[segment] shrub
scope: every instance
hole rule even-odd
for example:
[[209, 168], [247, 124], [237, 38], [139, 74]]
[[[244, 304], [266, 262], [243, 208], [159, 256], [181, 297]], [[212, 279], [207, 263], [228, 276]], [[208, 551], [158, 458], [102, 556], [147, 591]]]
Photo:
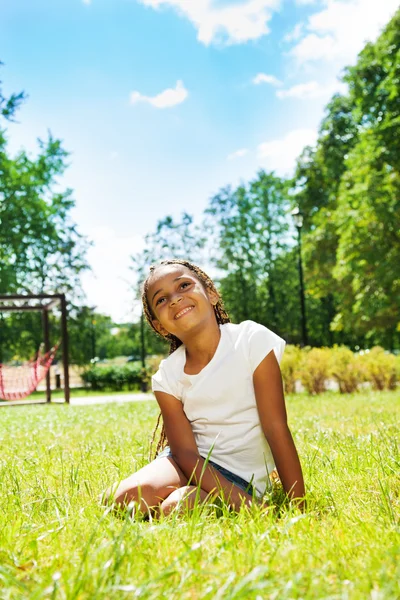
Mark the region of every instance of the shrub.
[[148, 378], [148, 374], [147, 369], [143, 370], [141, 366], [133, 364], [134, 365], [124, 365], [120, 366], [114, 365], [105, 366], [95, 365], [90, 367], [82, 374], [82, 378], [86, 385], [90, 386], [94, 390], [105, 390], [109, 389], [115, 391], [120, 391], [124, 389], [132, 390], [139, 388], [144, 381]]
[[152, 374], [150, 375], [152, 375], [156, 373], [159, 367], [160, 363], [165, 357], [165, 355], [153, 355], [148, 357], [146, 361], [148, 371]]
[[374, 347], [369, 352], [362, 355], [360, 359], [365, 371], [366, 379], [370, 381], [374, 390], [382, 390], [386, 389], [391, 390], [395, 389], [399, 377], [396, 357], [392, 354], [385, 352], [383, 348], [379, 347]]
[[302, 358], [299, 371], [300, 379], [303, 385], [310, 394], [318, 394], [323, 392], [326, 390], [325, 383], [329, 376], [330, 350], [326, 348], [309, 348], [302, 350]]
[[330, 354], [330, 375], [338, 382], [340, 393], [351, 393], [357, 391], [359, 385], [364, 379], [364, 371], [360, 362], [360, 357], [352, 352], [350, 349], [344, 346], [335, 346], [329, 350]]
[[302, 354], [301, 349], [297, 346], [287, 345], [281, 362], [281, 371], [284, 384], [285, 393], [295, 393], [295, 383], [299, 376], [299, 369], [302, 358]]

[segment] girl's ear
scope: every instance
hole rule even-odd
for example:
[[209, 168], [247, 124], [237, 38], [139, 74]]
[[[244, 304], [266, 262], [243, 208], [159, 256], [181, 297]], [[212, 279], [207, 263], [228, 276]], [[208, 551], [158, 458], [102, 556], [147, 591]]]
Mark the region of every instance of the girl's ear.
[[207, 289], [207, 294], [209, 298], [212, 305], [214, 306], [218, 303], [219, 299], [219, 297], [218, 293], [210, 289]]
[[164, 336], [168, 334], [169, 333], [161, 324], [157, 319], [153, 319], [152, 322], [152, 323], [155, 328], [160, 334]]

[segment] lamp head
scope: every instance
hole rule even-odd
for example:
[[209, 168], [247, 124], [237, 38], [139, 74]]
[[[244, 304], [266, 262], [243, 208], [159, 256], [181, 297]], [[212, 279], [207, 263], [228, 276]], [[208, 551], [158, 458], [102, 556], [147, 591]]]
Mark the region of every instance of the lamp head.
[[303, 221], [304, 219], [303, 214], [300, 210], [298, 206], [292, 210], [291, 214], [293, 218], [295, 226], [299, 229], [301, 229], [303, 225]]

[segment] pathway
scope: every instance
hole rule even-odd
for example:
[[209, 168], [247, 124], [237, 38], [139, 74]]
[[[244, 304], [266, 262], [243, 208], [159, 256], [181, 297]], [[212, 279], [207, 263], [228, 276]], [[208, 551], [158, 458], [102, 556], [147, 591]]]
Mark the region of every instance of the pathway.
[[[113, 403], [121, 403], [141, 401], [154, 400], [154, 395], [151, 393], [133, 393], [131, 394], [122, 394], [120, 395], [116, 394], [93, 396], [72, 396], [70, 399], [70, 405], [74, 406]], [[23, 400], [8, 401], [6, 402], [0, 402], [0, 406], [11, 406], [41, 404], [46, 404], [45, 399], [39, 400], [33, 400], [25, 399]], [[64, 403], [63, 398], [56, 398], [51, 402], [60, 404]]]

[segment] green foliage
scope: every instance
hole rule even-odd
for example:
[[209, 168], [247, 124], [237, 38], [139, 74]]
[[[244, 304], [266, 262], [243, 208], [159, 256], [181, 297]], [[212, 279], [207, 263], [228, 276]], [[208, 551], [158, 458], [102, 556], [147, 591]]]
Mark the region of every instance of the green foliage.
[[336, 345], [332, 348], [301, 348], [287, 344], [280, 367], [286, 393], [294, 393], [296, 388], [296, 381], [300, 381], [309, 394], [318, 394], [326, 391], [328, 381], [332, 379], [338, 384], [339, 392], [349, 394], [358, 391], [361, 384], [366, 383], [376, 390], [394, 390], [400, 379], [400, 357], [389, 353], [378, 347], [366, 352], [354, 353], [347, 347]]
[[302, 358], [300, 366], [300, 381], [309, 394], [320, 394], [326, 390], [326, 383], [329, 377], [330, 371], [330, 351], [326, 348], [305, 348], [302, 353]]
[[[17, 361], [21, 361], [33, 359], [44, 340], [43, 333], [42, 317], [40, 312], [17, 312], [13, 313], [0, 314], [0, 362]], [[51, 324], [50, 331], [51, 331], [50, 346], [54, 345], [60, 338], [58, 326], [56, 330], [53, 326], [54, 318], [50, 317]]]
[[302, 350], [298, 346], [286, 345], [284, 354], [280, 366], [284, 385], [284, 389], [286, 394], [294, 393], [296, 381], [299, 377], [301, 361], [302, 361]]
[[378, 347], [366, 352], [354, 353], [347, 347], [336, 345], [332, 348], [300, 348], [296, 346], [287, 345], [280, 365], [284, 385], [285, 393], [294, 393], [296, 389], [296, 381], [300, 381], [309, 394], [319, 394], [327, 390], [328, 381], [332, 379], [338, 384], [339, 392], [349, 394], [358, 391], [363, 383], [369, 384], [374, 390], [394, 390], [400, 379], [400, 357], [389, 353]]
[[246, 186], [242, 185], [235, 190], [228, 188], [222, 190], [212, 198], [206, 212], [205, 229], [213, 231], [215, 236], [215, 252], [214, 263], [221, 272], [220, 287], [225, 302], [234, 321], [253, 319], [268, 326], [277, 331], [281, 331], [284, 325], [286, 314], [282, 314], [282, 308], [277, 298], [278, 290], [288, 289], [287, 274], [286, 269], [278, 269], [278, 259], [288, 247], [288, 239], [287, 235], [289, 227], [286, 214], [290, 206], [287, 183], [272, 173], [260, 171], [255, 179]]
[[400, 262], [400, 145], [398, 133], [400, 124], [400, 9], [374, 44], [368, 43], [360, 54], [355, 66], [347, 68], [344, 79], [350, 89], [347, 95], [335, 96], [327, 108], [316, 148], [305, 150], [299, 160], [294, 185], [295, 197], [305, 214], [305, 236], [304, 245], [306, 288], [309, 295], [316, 298], [330, 298], [330, 325], [333, 341], [366, 348], [378, 343], [392, 349], [400, 345], [398, 325], [400, 321], [399, 304], [400, 283], [398, 267]]
[[148, 275], [150, 266], [164, 260], [175, 258], [176, 259], [183, 259], [201, 262], [202, 251], [205, 245], [206, 239], [199, 227], [194, 224], [192, 216], [187, 213], [183, 213], [180, 221], [174, 221], [173, 217], [168, 216], [158, 221], [155, 230], [145, 236], [145, 243], [144, 250], [132, 256], [132, 269], [136, 275], [139, 284], [135, 294], [139, 297], [141, 296], [140, 285]]
[[82, 378], [86, 385], [90, 386], [94, 390], [104, 390], [121, 391], [125, 389], [131, 390], [138, 389], [144, 383], [148, 383], [150, 375], [149, 370], [141, 367], [140, 363], [119, 366], [113, 365], [108, 366], [98, 365], [91, 366], [82, 373]]
[[400, 172], [396, 172], [393, 165], [388, 164], [383, 156], [384, 150], [380, 146], [373, 130], [366, 130], [360, 137], [359, 142], [347, 160], [347, 170], [342, 179], [335, 220], [339, 233], [337, 251], [337, 264], [333, 272], [340, 285], [338, 295], [340, 299], [340, 306], [335, 319], [335, 328], [346, 328], [346, 323], [351, 322], [352, 329], [361, 333], [367, 341], [380, 340], [388, 347], [393, 347], [393, 339], [399, 319], [399, 304], [393, 301], [400, 296], [400, 278], [398, 266], [400, 262]]
[[[7, 150], [6, 122], [14, 120], [17, 109], [26, 97], [24, 93], [13, 94], [7, 99], [0, 88], [0, 294], [23, 293], [33, 293], [74, 292], [73, 297], [79, 299], [82, 295], [80, 284], [80, 275], [88, 266], [86, 260], [87, 240], [80, 234], [71, 218], [71, 212], [74, 206], [71, 190], [60, 191], [58, 179], [66, 170], [68, 154], [62, 147], [61, 143], [49, 133], [47, 141], [40, 141], [37, 156], [33, 159], [23, 150], [12, 158]], [[40, 314], [13, 313], [0, 316], [0, 362], [13, 359], [32, 358], [43, 339], [41, 329]]]
[[[26, 98], [26, 94], [23, 92], [16, 94], [14, 93], [8, 98], [5, 97], [2, 92], [1, 81], [0, 82], [0, 116], [9, 121], [14, 121], [14, 117], [17, 110], [20, 104], [24, 102]], [[4, 134], [3, 130], [0, 134], [1, 138]], [[0, 67], [4, 65], [0, 60]]]
[[362, 364], [364, 367], [367, 379], [371, 382], [373, 389], [378, 390], [392, 390], [396, 388], [397, 381], [400, 380], [398, 370], [398, 363], [395, 356], [384, 351], [384, 349], [379, 347], [374, 347], [367, 353], [363, 354], [362, 359]]
[[84, 256], [88, 245], [84, 237], [79, 234], [70, 216], [74, 203], [71, 190], [60, 192], [56, 190], [57, 178], [65, 171], [67, 154], [60, 142], [49, 135], [47, 142], [39, 142], [39, 152], [36, 158], [32, 160], [23, 150], [14, 158], [8, 157], [6, 142], [0, 133], [0, 293], [37, 293], [66, 292], [74, 289], [76, 295], [80, 287], [79, 274], [88, 267]]
[[340, 393], [352, 393], [357, 391], [359, 386], [366, 378], [360, 356], [353, 353], [350, 349], [343, 346], [334, 346], [330, 351], [329, 371], [331, 376], [335, 379], [339, 386]]

